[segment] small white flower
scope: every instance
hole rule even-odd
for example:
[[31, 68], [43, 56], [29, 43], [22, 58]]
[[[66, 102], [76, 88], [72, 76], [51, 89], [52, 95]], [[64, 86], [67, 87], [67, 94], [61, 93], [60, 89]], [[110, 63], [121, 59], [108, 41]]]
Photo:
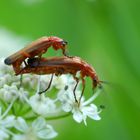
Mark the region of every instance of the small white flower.
[[0, 77], [0, 88], [2, 88], [6, 82], [6, 81], [5, 77]]
[[[3, 127], [8, 128], [13, 127], [14, 123], [15, 117], [14, 115], [6, 116], [6, 117], [4, 116], [8, 114], [2, 114], [2, 109], [0, 106], [0, 128]], [[7, 111], [6, 113], [8, 113]]]
[[102, 119], [100, 118], [97, 106], [95, 104], [91, 104], [88, 106], [82, 106], [78, 107], [77, 105], [77, 108], [73, 108], [73, 110], [72, 111], [74, 120], [75, 120], [79, 123], [83, 122], [81, 121], [83, 120], [85, 124], [86, 125], [87, 125], [86, 121], [87, 117], [88, 117], [94, 120], [98, 120]]
[[38, 95], [40, 94], [36, 94], [32, 96], [31, 96], [29, 100], [29, 104], [30, 104], [34, 112], [35, 112], [40, 115], [45, 116], [47, 116], [54, 113], [56, 109], [55, 101], [50, 99], [51, 98], [45, 97], [45, 96], [44, 94]]
[[[42, 76], [38, 75], [40, 76], [33, 74], [34, 75], [29, 74], [25, 74], [24, 76], [23, 74], [23, 82], [22, 82], [24, 86], [29, 87], [33, 89], [35, 89], [35, 86], [36, 88], [39, 81], [39, 91], [37, 92], [41, 91], [44, 91], [48, 86], [50, 82], [51, 76], [52, 75], [40, 75]], [[48, 90], [49, 91], [52, 89], [53, 85], [53, 82]]]
[[5, 101], [9, 103], [10, 102], [14, 99], [14, 98], [19, 97], [19, 98], [22, 102], [24, 100], [23, 96], [25, 96], [29, 93], [22, 88], [18, 89], [16, 85], [12, 84], [13, 85], [9, 86], [5, 84], [3, 88], [0, 89], [0, 98]]
[[0, 106], [0, 140], [5, 140], [3, 139], [9, 138], [9, 133], [7, 133], [11, 131], [9, 130], [7, 129], [10, 128], [14, 126], [15, 118], [16, 117], [12, 115], [5, 117], [6, 114], [2, 114], [2, 110]]
[[37, 85], [38, 79], [38, 75], [26, 74], [24, 76], [23, 74], [22, 83], [23, 85], [27, 87], [29, 87], [33, 89], [35, 89], [35, 88]]
[[0, 89], [0, 93], [3, 100], [7, 102], [11, 102], [11, 100], [12, 100], [17, 96], [18, 90], [16, 86], [15, 85], [9, 86], [5, 84], [3, 88]]
[[54, 88], [60, 89], [64, 89], [65, 86], [68, 80], [67, 76], [66, 75], [62, 75], [60, 76], [54, 76], [53, 85], [56, 87]]
[[5, 117], [7, 118], [1, 119], [0, 120], [0, 125], [5, 127], [8, 128], [15, 126], [14, 125], [15, 116], [11, 115], [9, 116]]
[[71, 75], [67, 74], [63, 74], [65, 75], [58, 76], [54, 76], [53, 85], [54, 87], [60, 90], [63, 90], [65, 87], [70, 85], [71, 88], [75, 88], [74, 87], [76, 83], [76, 82]]
[[29, 94], [30, 93], [23, 88], [20, 88], [18, 91], [18, 97], [22, 103], [23, 102], [25, 101], [25, 97], [28, 97]]
[[9, 138], [9, 135], [7, 133], [0, 129], [0, 140], [4, 140]]
[[[64, 89], [63, 91], [61, 90], [58, 94], [58, 98], [61, 102], [63, 111], [68, 112], [72, 112], [73, 116], [73, 118], [76, 122], [81, 123], [83, 120], [86, 126], [87, 125], [86, 121], [87, 117], [88, 117], [94, 120], [99, 120], [101, 119], [99, 115], [100, 111], [99, 112], [96, 106], [97, 105], [91, 104], [92, 102], [99, 93], [97, 90], [97, 93], [92, 96], [88, 101], [84, 101], [84, 98], [82, 97], [80, 104], [77, 104], [75, 101], [74, 94], [73, 96], [73, 91], [68, 89], [68, 90], [65, 91]], [[76, 97], [78, 100], [80, 96], [80, 92], [78, 89], [76, 92]]]
[[[58, 92], [58, 96], [57, 97], [60, 102], [61, 100], [62, 105], [62, 109], [66, 112], [69, 112], [74, 108], [72, 107], [76, 105], [77, 107], [77, 104], [75, 100], [73, 90], [74, 86], [73, 85], [69, 85], [66, 90], [64, 89], [63, 89]], [[76, 98], [78, 101], [79, 97], [80, 99], [81, 91], [77, 89], [76, 92]], [[83, 98], [82, 99], [83, 101]]]
[[40, 117], [39, 116], [36, 120], [35, 119], [31, 125], [30, 123], [30, 127], [22, 117], [18, 117], [16, 122], [15, 124], [15, 128], [18, 130], [22, 133], [24, 134], [19, 134], [14, 136], [13, 140], [20, 140], [17, 138], [21, 138], [21, 140], [37, 140], [38, 138], [43, 139], [51, 139], [57, 136], [57, 132], [53, 129], [51, 125], [46, 124], [46, 122], [44, 118]]

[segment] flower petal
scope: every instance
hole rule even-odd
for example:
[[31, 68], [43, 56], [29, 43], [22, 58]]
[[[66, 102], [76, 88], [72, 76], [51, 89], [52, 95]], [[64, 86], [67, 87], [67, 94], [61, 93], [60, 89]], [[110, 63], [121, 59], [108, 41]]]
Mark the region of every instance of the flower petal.
[[57, 136], [58, 134], [53, 128], [51, 125], [46, 125], [46, 129], [44, 129], [38, 132], [37, 135], [39, 138], [47, 140], [45, 139], [51, 139]]
[[98, 114], [94, 114], [94, 115], [89, 118], [91, 118], [95, 120], [101, 120], [101, 118]]
[[15, 116], [13, 115], [9, 116], [7, 116], [2, 122], [2, 124], [3, 126], [9, 128], [7, 127], [12, 127], [14, 125], [15, 121]]
[[73, 114], [73, 118], [76, 122], [81, 123], [83, 119], [82, 113], [79, 111], [75, 111]]
[[38, 117], [32, 124], [32, 128], [36, 130], [37, 131], [38, 131], [45, 128], [46, 124], [46, 122], [44, 118], [42, 117]]
[[48, 116], [50, 114], [55, 112], [56, 106], [54, 102], [54, 101], [49, 98], [45, 97], [42, 93], [42, 95], [35, 94], [37, 95], [35, 95], [31, 97], [30, 96], [29, 102], [33, 110], [33, 111], [42, 116]]
[[64, 89], [65, 86], [67, 82], [68, 78], [64, 75], [61, 76], [57, 77], [59, 76], [56, 77], [55, 75], [53, 85], [56, 87], [54, 88], [60, 89]]
[[80, 110], [82, 111], [84, 116], [87, 116], [91, 118], [92, 119], [96, 120], [100, 120], [101, 119], [99, 115], [98, 116], [97, 106], [93, 104], [92, 104], [89, 106], [84, 107]]
[[16, 121], [14, 122], [16, 122], [14, 127], [18, 130], [22, 132], [26, 132], [28, 130], [28, 126], [26, 122], [22, 117], [18, 117]]
[[83, 120], [85, 125], [87, 126], [87, 121], [86, 123], [87, 116], [85, 115], [83, 115]]
[[62, 104], [62, 108], [64, 110], [62, 111], [69, 112], [72, 110], [72, 106], [70, 104], [66, 103]]
[[0, 140], [4, 140], [9, 138], [9, 135], [5, 132], [1, 130], [0, 131]]

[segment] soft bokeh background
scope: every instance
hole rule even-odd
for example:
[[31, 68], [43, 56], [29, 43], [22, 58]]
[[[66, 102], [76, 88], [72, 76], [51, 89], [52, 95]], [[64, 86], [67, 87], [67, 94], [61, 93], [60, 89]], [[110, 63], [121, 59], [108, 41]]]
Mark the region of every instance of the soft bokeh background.
[[[102, 120], [98, 122], [88, 119], [88, 125], [87, 127], [82, 124], [78, 124], [70, 117], [52, 122], [54, 127], [59, 132], [59, 136], [55, 140], [60, 140], [64, 139], [71, 140], [78, 140], [76, 139], [85, 140], [128, 140], [140, 140], [140, 63], [140, 0], [7, 0], [0, 0], [0, 56], [4, 57], [21, 48], [30, 41], [45, 35], [55, 35], [63, 38], [69, 42], [69, 46], [68, 48], [71, 55], [79, 56], [89, 62], [95, 67], [100, 79], [109, 81], [111, 85], [104, 85], [105, 91], [96, 101], [97, 105], [103, 104], [107, 107], [105, 109], [101, 114]], [[87, 86], [85, 94], [90, 96], [91, 90], [90, 81], [87, 79]], [[47, 53], [58, 55], [51, 50]]]

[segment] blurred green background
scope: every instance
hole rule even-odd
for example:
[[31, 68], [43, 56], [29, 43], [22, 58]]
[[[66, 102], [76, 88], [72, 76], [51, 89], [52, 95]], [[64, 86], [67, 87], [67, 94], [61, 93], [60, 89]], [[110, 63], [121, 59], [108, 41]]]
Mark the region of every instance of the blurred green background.
[[[105, 110], [101, 113], [102, 121], [95, 121], [88, 119], [88, 125], [87, 127], [82, 124], [78, 124], [70, 117], [63, 119], [54, 121], [53, 125], [59, 134], [56, 140], [60, 140], [64, 139], [71, 140], [78, 140], [76, 139], [85, 140], [127, 140], [140, 140], [140, 64], [140, 0], [7, 0], [0, 0], [0, 28], [4, 28], [12, 32], [16, 35], [22, 37], [29, 38], [30, 40], [34, 40], [42, 36], [47, 35], [47, 36], [54, 35], [63, 38], [69, 42], [68, 48], [71, 55], [79, 56], [94, 66], [100, 78], [100, 79], [108, 81], [112, 84], [108, 85], [104, 85], [105, 91], [96, 101], [97, 105], [103, 104], [106, 106]], [[91, 95], [90, 83], [89, 80], [87, 86], [85, 94]], [[7, 49], [7, 55], [12, 53]], [[1, 46], [1, 50], [6, 49]], [[1, 57], [3, 56], [1, 51]]]

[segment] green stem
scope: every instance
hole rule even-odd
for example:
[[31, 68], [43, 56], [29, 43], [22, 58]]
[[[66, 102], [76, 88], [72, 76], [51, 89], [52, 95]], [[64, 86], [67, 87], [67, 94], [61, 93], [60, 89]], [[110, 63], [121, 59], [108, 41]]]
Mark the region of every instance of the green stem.
[[[61, 119], [67, 117], [71, 115], [71, 113], [67, 113], [65, 114], [60, 115], [49, 117], [44, 118], [47, 120], [54, 120]], [[30, 120], [32, 120], [36, 118], [37, 118], [37, 116], [33, 116], [25, 119]]]
[[8, 107], [7, 109], [0, 118], [2, 119], [3, 118], [6, 116], [12, 107], [17, 98], [16, 96]]
[[47, 120], [54, 120], [61, 119], [67, 117], [71, 115], [71, 113], [66, 113], [68, 114], [64, 114], [56, 116], [45, 118]]

